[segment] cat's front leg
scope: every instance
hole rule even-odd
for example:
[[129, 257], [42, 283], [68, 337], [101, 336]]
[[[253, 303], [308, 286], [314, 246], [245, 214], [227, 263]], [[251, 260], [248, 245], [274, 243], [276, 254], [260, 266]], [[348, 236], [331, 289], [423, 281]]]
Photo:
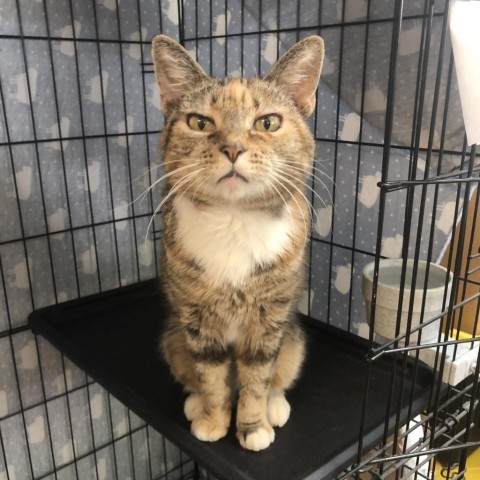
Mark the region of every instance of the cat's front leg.
[[267, 418], [267, 404], [274, 360], [276, 354], [274, 350], [270, 352], [265, 351], [251, 352], [242, 352], [237, 359], [237, 369], [239, 388], [236, 423], [238, 439], [243, 448], [256, 451], [265, 449], [274, 441], [275, 433]]
[[231, 416], [231, 393], [229, 385], [230, 363], [230, 357], [221, 345], [215, 346], [211, 345], [207, 348], [199, 346], [197, 351], [193, 351], [194, 367], [197, 383], [198, 391], [192, 393], [185, 402], [185, 414], [191, 422], [191, 432], [199, 439], [205, 441], [216, 441], [226, 435], [230, 424]]
[[[184, 410], [185, 415], [191, 423], [192, 433], [198, 438], [205, 441], [215, 441], [226, 435], [231, 420], [231, 390], [229, 381], [231, 360], [230, 356], [221, 343], [201, 332], [194, 322], [196, 316], [183, 314], [183, 316], [172, 317], [169, 328], [163, 333], [161, 346], [164, 357], [170, 367], [172, 373], [190, 394], [185, 401]], [[182, 323], [179, 318], [185, 319]]]

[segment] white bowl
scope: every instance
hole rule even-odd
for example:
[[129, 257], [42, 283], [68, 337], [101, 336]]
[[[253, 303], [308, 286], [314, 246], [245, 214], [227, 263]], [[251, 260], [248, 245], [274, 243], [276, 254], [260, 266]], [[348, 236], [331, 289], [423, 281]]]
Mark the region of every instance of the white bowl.
[[[431, 319], [441, 314], [445, 297], [445, 309], [448, 308], [453, 274], [438, 264], [430, 263], [428, 273], [428, 280], [425, 303], [422, 316], [422, 308], [425, 280], [427, 272], [427, 262], [418, 260], [413, 305], [411, 316], [411, 330], [421, 324], [426, 323]], [[374, 324], [375, 333], [389, 339], [395, 338], [400, 291], [401, 276], [403, 259], [382, 259], [379, 263], [379, 274]], [[410, 303], [412, 277], [414, 266], [414, 260], [407, 260], [399, 334], [406, 334]], [[366, 302], [367, 312], [367, 318], [370, 324], [374, 269], [375, 263], [371, 262], [364, 267], [363, 272], [362, 291]], [[421, 343], [423, 344], [437, 341], [439, 332], [441, 317], [421, 329]], [[418, 343], [418, 332], [414, 332], [410, 337], [409, 343]], [[404, 340], [399, 343], [404, 344]]]

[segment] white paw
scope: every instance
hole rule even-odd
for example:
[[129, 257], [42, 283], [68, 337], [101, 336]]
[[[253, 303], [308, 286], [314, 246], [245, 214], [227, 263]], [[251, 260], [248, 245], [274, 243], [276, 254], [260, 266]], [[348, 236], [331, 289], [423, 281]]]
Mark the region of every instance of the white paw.
[[184, 406], [184, 413], [187, 419], [191, 421], [198, 417], [202, 413], [203, 409], [203, 403], [200, 395], [195, 393], [191, 393], [185, 401]]
[[291, 409], [290, 405], [285, 398], [283, 394], [278, 394], [269, 398], [268, 402], [267, 411], [267, 417], [269, 422], [272, 427], [281, 427], [285, 425], [289, 418]]
[[218, 440], [223, 437], [227, 434], [227, 427], [223, 423], [219, 423], [215, 422], [210, 419], [201, 416], [193, 419], [191, 426], [191, 430], [194, 436], [203, 441], [213, 442]]
[[254, 430], [250, 432], [238, 432], [237, 437], [239, 440], [242, 447], [249, 450], [258, 451], [265, 449], [274, 441], [275, 434], [272, 428], [268, 429], [264, 427], [259, 427]]

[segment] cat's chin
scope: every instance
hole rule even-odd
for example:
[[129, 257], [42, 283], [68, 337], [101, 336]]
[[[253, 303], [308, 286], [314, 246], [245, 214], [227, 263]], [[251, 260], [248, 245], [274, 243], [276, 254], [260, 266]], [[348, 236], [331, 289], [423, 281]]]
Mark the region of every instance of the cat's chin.
[[224, 200], [238, 203], [244, 200], [248, 201], [262, 193], [264, 188], [260, 183], [248, 181], [243, 177], [234, 175], [230, 177], [224, 178], [215, 186], [215, 196]]
[[245, 210], [260, 210], [271, 209], [276, 210], [286, 204], [286, 201], [280, 196], [279, 192], [273, 192], [265, 183], [258, 179], [254, 179], [250, 178], [247, 182], [238, 178], [233, 177], [231, 178], [226, 178], [220, 182], [215, 181], [203, 186], [202, 190], [196, 190], [194, 196], [186, 195], [195, 203], [207, 206], [239, 208]]

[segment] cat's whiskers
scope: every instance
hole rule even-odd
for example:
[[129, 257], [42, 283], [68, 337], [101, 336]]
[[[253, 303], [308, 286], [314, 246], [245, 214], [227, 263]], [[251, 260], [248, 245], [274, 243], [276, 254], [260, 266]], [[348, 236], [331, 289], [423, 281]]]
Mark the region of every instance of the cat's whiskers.
[[[314, 179], [324, 187], [328, 195], [328, 197], [333, 208], [335, 208], [333, 199], [332, 195], [323, 181], [322, 181], [316, 176], [312, 173], [307, 173], [308, 176], [313, 178]], [[310, 186], [304, 182], [302, 182], [306, 187], [308, 189], [313, 192], [314, 195], [321, 201], [325, 208], [327, 206], [323, 198]], [[290, 164], [287, 166], [292, 169], [300, 172], [304, 174], [305, 174], [305, 172], [303, 168], [297, 167]], [[288, 172], [284, 171], [282, 172], [288, 174], [286, 173]]]
[[[200, 163], [202, 162], [197, 162], [189, 164], [177, 168], [163, 175], [152, 184], [142, 195], [145, 197], [149, 190], [153, 189], [156, 185], [157, 184], [167, 178], [175, 174], [191, 167], [195, 167], [202, 164]], [[171, 163], [178, 163], [178, 160], [170, 160], [172, 161], [163, 162], [161, 166], [163, 166], [167, 165]]]
[[[317, 172], [325, 177], [330, 181], [337, 194], [340, 196], [341, 193], [339, 188], [333, 178], [331, 177], [320, 169], [314, 166], [313, 165], [313, 169]], [[314, 178], [322, 185], [329, 195], [333, 209], [335, 210], [335, 207], [332, 194], [326, 183], [316, 176]]]
[[[312, 164], [312, 170], [325, 177], [329, 180], [338, 193], [340, 194], [338, 187], [332, 178], [325, 172], [316, 166]], [[292, 166], [297, 165], [302, 166], [302, 164], [294, 160], [288, 160], [288, 165], [294, 167]], [[327, 191], [329, 191], [326, 184], [317, 176], [315, 176], [318, 182], [322, 184]]]
[[[340, 193], [339, 189], [332, 177], [331, 177], [325, 172], [319, 168], [314, 165], [311, 168], [319, 174], [326, 178], [328, 180], [329, 180], [333, 187], [336, 189], [337, 193]], [[323, 181], [319, 179], [320, 183], [322, 183], [327, 190], [328, 190], [327, 186]]]
[[[308, 184], [283, 169], [279, 167], [277, 167], [277, 171], [281, 173], [281, 174], [298, 181], [299, 182], [309, 190], [321, 201], [325, 208], [327, 206], [325, 201], [321, 198], [319, 194], [312, 189]], [[314, 210], [313, 205], [311, 205], [311, 202], [308, 202], [311, 206], [313, 211]]]
[[140, 203], [144, 200], [150, 190], [151, 190], [160, 182], [165, 179], [170, 177], [175, 174], [186, 169], [196, 166], [200, 165], [200, 161], [196, 163], [190, 164], [179, 167], [164, 175], [158, 179], [149, 187], [141, 194], [129, 204], [129, 206], [136, 202], [141, 198]]
[[[181, 194], [180, 199], [190, 187], [190, 186], [194, 185], [197, 179], [193, 178], [200, 172], [206, 169], [205, 167], [198, 169], [193, 172], [191, 172], [182, 178], [173, 185], [172, 188], [165, 197], [160, 204], [160, 207], [174, 194], [178, 192], [178, 190], [186, 185], [188, 185]], [[187, 184], [193, 179], [193, 183], [190, 185]]]
[[132, 185], [139, 180], [155, 170], [161, 167], [163, 165], [159, 164], [156, 164], [158, 165], [153, 165], [153, 166], [149, 168], [138, 176], [131, 180], [130, 184]]
[[[275, 178], [274, 180], [269, 174], [269, 176], [266, 180], [268, 186], [272, 187], [281, 199], [285, 206], [289, 214], [291, 219], [293, 219], [291, 211], [288, 206], [287, 202], [276, 187], [274, 183]], [[290, 192], [288, 192], [290, 196], [292, 196]]]
[[[276, 188], [274, 183], [276, 182], [283, 188], [284, 188], [296, 204], [299, 211], [303, 219], [305, 235], [304, 240], [304, 247], [305, 247], [310, 230], [307, 226], [307, 221], [304, 214], [302, 209], [294, 195], [277, 179], [272, 175], [270, 173], [267, 180], [271, 180], [271, 185], [283, 200], [288, 209], [287, 203], [277, 188]], [[290, 211], [290, 218], [292, 218], [292, 215]]]
[[183, 177], [173, 185], [171, 189], [166, 196], [160, 203], [156, 208], [153, 213], [148, 224], [145, 237], [145, 243], [146, 243], [148, 236], [149, 231], [155, 217], [167, 200], [179, 190], [182, 186], [190, 181], [191, 177], [195, 175], [197, 171], [191, 172], [184, 177]]
[[[331, 203], [333, 204], [333, 199], [331, 194], [326, 185], [321, 179], [311, 172], [306, 172], [303, 168], [292, 165], [289, 162], [288, 167], [290, 169], [295, 170], [314, 179], [317, 182], [322, 185], [325, 189], [327, 193]], [[313, 189], [309, 187], [310, 191], [311, 190]]]
[[[291, 178], [298, 180], [302, 184], [309, 190], [313, 193], [314, 197], [317, 197], [319, 201], [323, 204], [324, 208], [327, 208], [328, 206], [324, 199], [309, 185], [305, 182], [302, 181], [298, 179], [293, 175], [292, 175], [284, 170], [280, 169], [278, 169], [282, 174], [286, 175]], [[336, 208], [335, 207], [333, 203], [333, 198], [329, 195], [331, 203], [329, 204], [331, 205], [334, 210]], [[311, 205], [313, 210], [314, 210], [316, 215], [316, 211], [313, 206], [313, 205]]]
[[[194, 187], [197, 182], [199, 182], [199, 184], [203, 183], [205, 180], [200, 177], [199, 178], [195, 178], [191, 184], [186, 187], [182, 193], [179, 198], [179, 200], [183, 197], [188, 190]], [[201, 169], [196, 171], [197, 174], [199, 172], [206, 169], [204, 168]]]
[[206, 178], [201, 181], [200, 182], [197, 186], [194, 192], [192, 197], [192, 201], [195, 201], [195, 198], [199, 188], [206, 183], [207, 179]]
[[165, 203], [181, 188], [191, 180], [196, 174], [205, 169], [206, 168], [201, 168], [189, 173], [176, 182], [165, 197], [156, 208], [153, 213], [148, 224], [147, 229], [145, 236], [145, 245], [148, 238], [148, 234], [155, 217]]
[[156, 164], [152, 166], [138, 176], [133, 179], [130, 183], [132, 185], [143, 177], [147, 175], [157, 169], [169, 164], [174, 163], [178, 163], [178, 160], [172, 160], [168, 161], [163, 161], [159, 164]]
[[278, 183], [295, 198], [289, 190], [284, 186], [280, 180], [281, 180], [286, 183], [293, 187], [304, 199], [307, 204], [314, 214], [316, 215], [316, 213], [311, 204], [309, 200], [303, 192], [291, 181], [283, 175], [283, 171], [277, 168], [274, 173], [274, 176]]
[[[287, 178], [283, 176], [279, 169], [277, 169], [275, 173], [275, 176], [279, 179], [293, 187], [304, 199], [312, 213], [316, 216], [316, 221], [318, 221], [318, 217], [317, 213], [304, 193], [292, 182]], [[287, 189], [286, 188], [281, 182], [279, 182], [283, 188]]]
[[[334, 160], [334, 156], [330, 158], [326, 159], [317, 159], [319, 158], [314, 159], [313, 164], [311, 168], [317, 172], [321, 175], [325, 176], [332, 184], [332, 185], [336, 186], [335, 183], [331, 177], [323, 170], [322, 169], [324, 163]], [[299, 162], [294, 159], [296, 158], [289, 158], [288, 160], [288, 164], [296, 164], [302, 166], [304, 165]]]
[[[315, 162], [311, 167], [311, 169], [320, 175], [321, 175], [327, 179], [332, 183], [332, 185], [336, 187], [335, 183], [332, 178], [327, 173], [317, 166], [316, 167]], [[302, 164], [301, 163], [294, 160], [289, 160], [289, 164], [298, 165], [302, 166]]]

